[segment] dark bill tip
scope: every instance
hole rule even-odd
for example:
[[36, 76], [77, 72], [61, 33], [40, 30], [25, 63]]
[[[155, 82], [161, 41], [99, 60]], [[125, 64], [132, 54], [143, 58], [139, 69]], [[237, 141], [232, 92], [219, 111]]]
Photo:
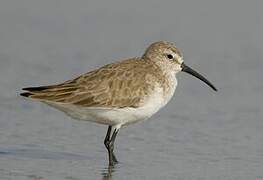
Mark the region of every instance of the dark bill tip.
[[204, 82], [209, 86], [215, 91], [217, 91], [217, 90], [214, 85], [207, 80], [207, 79], [197, 72], [191, 68], [187, 66], [183, 63], [182, 62], [181, 68], [182, 66], [182, 71], [188, 73]]

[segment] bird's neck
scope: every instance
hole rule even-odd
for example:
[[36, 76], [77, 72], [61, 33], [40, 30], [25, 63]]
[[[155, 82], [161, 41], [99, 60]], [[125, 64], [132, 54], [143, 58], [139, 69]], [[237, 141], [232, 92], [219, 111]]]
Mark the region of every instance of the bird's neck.
[[173, 95], [174, 91], [176, 88], [177, 84], [176, 73], [167, 63], [160, 61], [153, 61], [148, 59], [148, 60], [145, 61], [151, 61], [148, 63], [151, 63], [153, 67], [154, 71], [154, 74], [157, 80], [158, 80], [158, 84], [162, 87], [164, 95], [170, 94], [168, 96]]

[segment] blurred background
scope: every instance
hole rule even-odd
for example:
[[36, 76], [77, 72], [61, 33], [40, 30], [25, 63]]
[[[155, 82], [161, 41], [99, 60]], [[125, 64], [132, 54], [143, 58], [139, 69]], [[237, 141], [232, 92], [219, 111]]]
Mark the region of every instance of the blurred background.
[[[166, 0], [161, 1], [139, 0], [128, 1], [116, 0], [108, 1], [74, 0], [0, 0], [0, 179], [57, 179], [68, 179], [73, 180], [94, 179], [176, 179], [181, 180], [188, 179], [236, 179], [241, 180], [254, 179], [263, 179], [263, 100], [263, 70], [263, 35], [263, 22], [262, 1], [228, 0], [186, 0], [182, 1]], [[91, 123], [72, 120], [64, 114], [45, 105], [18, 97], [22, 87], [44, 85], [65, 81], [102, 65], [130, 57], [141, 56], [148, 45], [159, 40], [174, 42], [183, 52], [186, 63], [208, 78], [220, 90], [216, 93], [200, 81], [184, 73], [178, 75], [179, 83], [174, 97], [167, 106], [149, 120], [122, 129], [116, 141], [116, 153], [121, 163], [110, 173], [107, 168], [107, 155], [103, 143], [107, 127]]]

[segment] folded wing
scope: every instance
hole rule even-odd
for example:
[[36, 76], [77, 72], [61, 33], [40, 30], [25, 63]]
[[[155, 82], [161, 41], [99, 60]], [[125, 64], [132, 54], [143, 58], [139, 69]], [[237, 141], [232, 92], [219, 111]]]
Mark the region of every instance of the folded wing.
[[23, 90], [28, 91], [21, 94], [23, 96], [28, 97], [42, 101], [47, 102], [72, 104], [87, 107], [103, 107], [110, 108], [139, 107], [145, 98], [147, 98], [149, 94], [154, 88], [151, 83], [147, 83], [147, 79], [148, 73], [142, 73], [141, 68], [146, 68], [145, 66], [150, 65], [144, 63], [139, 59], [130, 59], [117, 64], [110, 64], [96, 70], [83, 75], [73, 80], [67, 81], [61, 84], [56, 85], [24, 88]]

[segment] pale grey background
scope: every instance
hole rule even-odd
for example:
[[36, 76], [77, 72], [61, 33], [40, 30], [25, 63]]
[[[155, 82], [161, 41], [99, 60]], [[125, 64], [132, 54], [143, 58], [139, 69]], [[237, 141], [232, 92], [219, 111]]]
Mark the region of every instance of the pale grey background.
[[[263, 97], [262, 93], [263, 85], [263, 47], [263, 22], [262, 1], [248, 0], [184, 0], [180, 1], [170, 0], [136, 0], [130, 1], [116, 0], [112, 1], [64, 0], [0, 0], [0, 179], [17, 179], [21, 180], [36, 179], [63, 179], [80, 180], [111, 179], [145, 180], [151, 179], [206, 180], [234, 180], [263, 179]], [[173, 42], [183, 51], [186, 63], [202, 73], [218, 87], [219, 91], [215, 93], [204, 84], [184, 73], [179, 74], [179, 85], [175, 96], [167, 106], [149, 120], [121, 130], [116, 142], [117, 154], [121, 162], [114, 170], [111, 177], [107, 177], [107, 157], [103, 142], [106, 131], [106, 126], [72, 120], [61, 112], [36, 102], [28, 101], [18, 96], [22, 87], [55, 83], [69, 79], [94, 68], [121, 58], [140, 56], [148, 45], [156, 40], [167, 40]]]

